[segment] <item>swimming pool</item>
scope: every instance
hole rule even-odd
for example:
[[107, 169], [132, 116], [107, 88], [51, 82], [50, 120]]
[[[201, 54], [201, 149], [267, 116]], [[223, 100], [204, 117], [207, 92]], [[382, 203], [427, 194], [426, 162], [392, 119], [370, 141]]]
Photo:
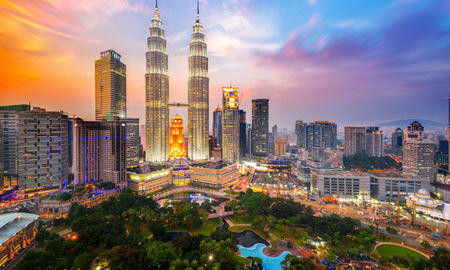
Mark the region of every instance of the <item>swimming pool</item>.
[[291, 254], [290, 252], [286, 251], [285, 251], [277, 257], [270, 257], [265, 255], [262, 250], [266, 247], [266, 245], [259, 243], [247, 248], [243, 246], [239, 245], [237, 246], [240, 250], [242, 258], [243, 257], [248, 257], [248, 256], [261, 258], [262, 260], [262, 265], [264, 269], [265, 270], [280, 270], [282, 269], [280, 263], [285, 259], [286, 255]]

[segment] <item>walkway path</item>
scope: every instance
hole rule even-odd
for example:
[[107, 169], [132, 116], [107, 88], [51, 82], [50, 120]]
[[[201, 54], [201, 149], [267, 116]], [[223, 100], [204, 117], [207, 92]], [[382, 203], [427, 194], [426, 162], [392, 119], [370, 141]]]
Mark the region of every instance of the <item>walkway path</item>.
[[228, 224], [230, 228], [234, 226], [243, 226], [241, 227], [247, 226], [251, 226], [251, 224], [235, 224], [231, 221], [229, 219], [225, 219], [225, 223], [226, 221], [227, 223]]
[[63, 236], [72, 232], [72, 230], [73, 229], [69, 228], [58, 232], [57, 234], [61, 236]]
[[376, 244], [374, 248], [375, 249], [380, 246], [383, 245], [393, 245], [403, 247], [414, 251], [424, 256], [428, 259], [431, 257], [430, 255], [418, 250], [411, 247], [407, 245], [400, 244], [392, 242], [380, 242]]
[[232, 211], [225, 211], [225, 206], [227, 202], [226, 200], [217, 206], [212, 206], [212, 207], [216, 212], [216, 213], [208, 215], [208, 219], [211, 219], [219, 217], [224, 217], [229, 216], [234, 214], [234, 212]]

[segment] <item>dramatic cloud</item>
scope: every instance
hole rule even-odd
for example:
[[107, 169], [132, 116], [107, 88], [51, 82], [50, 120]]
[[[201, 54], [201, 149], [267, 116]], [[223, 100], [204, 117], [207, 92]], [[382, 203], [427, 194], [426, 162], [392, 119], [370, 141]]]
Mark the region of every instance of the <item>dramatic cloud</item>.
[[[377, 31], [347, 33], [329, 42], [325, 47], [321, 48], [327, 37], [321, 36], [316, 43], [319, 50], [308, 50], [304, 48], [304, 41], [296, 33], [286, 42], [282, 49], [273, 54], [259, 54], [260, 59], [254, 65], [269, 72], [274, 76], [269, 80], [273, 85], [282, 81], [277, 87], [279, 94], [271, 103], [282, 103], [285, 113], [306, 120], [328, 119], [346, 123], [363, 123], [380, 121], [388, 117], [395, 119], [410, 115], [415, 117], [432, 118], [435, 112], [434, 105], [448, 95], [450, 86], [450, 49], [449, 30], [443, 27], [443, 19], [449, 16], [438, 2], [419, 10], [407, 10]], [[275, 121], [282, 122], [284, 117], [277, 116]], [[263, 82], [258, 87], [266, 88]]]
[[[232, 0], [210, 1], [202, 0], [200, 4], [200, 17], [205, 29], [209, 58], [211, 110], [221, 103], [221, 87], [231, 85], [240, 87], [242, 105], [250, 120], [251, 98], [270, 98], [270, 124], [292, 128], [295, 120], [331, 120], [341, 125], [346, 123], [365, 124], [415, 117], [446, 122], [446, 97], [450, 88], [450, 45], [449, 26], [450, 0], [397, 1], [388, 3], [373, 1], [367, 4], [360, 1], [348, 2], [352, 9], [343, 8], [340, 1], [268, 1]], [[129, 116], [144, 119], [144, 83], [146, 42], [150, 20], [154, 10], [154, 2], [146, 0], [52, 0], [46, 1], [0, 0], [0, 86], [1, 104], [27, 103], [53, 110], [64, 110], [70, 114], [92, 119], [94, 114], [94, 63], [102, 50], [115, 49], [127, 66], [127, 107]], [[185, 102], [187, 98], [187, 58], [196, 9], [196, 1], [167, 0], [158, 2], [168, 44], [171, 101]], [[186, 111], [176, 112], [186, 117]]]

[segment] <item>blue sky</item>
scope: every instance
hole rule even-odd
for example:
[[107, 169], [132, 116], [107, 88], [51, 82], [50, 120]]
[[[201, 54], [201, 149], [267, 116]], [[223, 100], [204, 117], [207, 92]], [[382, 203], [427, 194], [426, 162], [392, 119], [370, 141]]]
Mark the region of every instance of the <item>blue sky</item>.
[[[447, 122], [450, 81], [450, 0], [393, 0], [289, 0], [285, 1], [247, 0], [201, 0], [200, 5], [201, 20], [205, 28], [210, 63], [210, 113], [221, 101], [221, 86], [239, 86], [242, 96], [241, 107], [249, 113], [252, 98], [270, 98], [270, 122], [279, 126], [293, 128], [295, 121], [301, 119], [305, 121], [324, 120], [335, 121], [338, 125], [355, 124], [371, 124], [409, 118], [416, 118]], [[5, 60], [0, 69], [0, 91], [3, 104], [30, 102], [35, 105], [93, 119], [94, 111], [94, 63], [102, 50], [113, 49], [120, 53], [127, 67], [128, 115], [144, 119], [144, 83], [146, 40], [154, 2], [146, 0], [86, 0], [74, 1], [54, 0], [46, 2], [20, 0], [14, 1], [0, 1], [0, 19], [5, 27], [0, 30], [0, 54]], [[190, 35], [195, 18], [196, 0], [159, 0], [159, 9], [168, 41], [171, 101], [184, 102], [187, 98], [187, 60]], [[184, 117], [188, 114], [183, 111], [173, 111]]]

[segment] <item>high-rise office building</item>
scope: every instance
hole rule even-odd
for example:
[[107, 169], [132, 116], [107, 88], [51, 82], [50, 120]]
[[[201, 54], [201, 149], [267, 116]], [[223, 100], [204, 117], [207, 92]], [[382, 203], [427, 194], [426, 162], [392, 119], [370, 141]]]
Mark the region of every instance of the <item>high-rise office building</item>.
[[149, 35], [147, 42], [148, 51], [146, 53], [146, 73], [145, 77], [146, 81], [146, 154], [146, 160], [152, 162], [163, 162], [168, 160], [169, 156], [169, 109], [168, 105], [169, 99], [168, 57], [167, 53], [165, 36], [161, 19], [158, 10], [156, 3], [154, 14], [150, 24]]
[[252, 148], [252, 155], [262, 157], [267, 156], [268, 152], [269, 134], [269, 99], [253, 99], [252, 102]]
[[434, 143], [427, 139], [423, 139], [419, 140], [415, 139], [406, 139], [404, 143], [403, 152], [403, 171], [407, 174], [417, 177], [425, 177], [431, 180], [434, 179], [435, 170], [434, 163]]
[[307, 148], [306, 143], [306, 128], [307, 124], [300, 120], [297, 120], [295, 124], [295, 131], [297, 138], [297, 142], [296, 144], [298, 149], [303, 148]]
[[272, 133], [274, 137], [274, 141], [279, 140], [278, 133], [278, 129], [277, 125], [274, 125], [272, 128]]
[[18, 184], [20, 189], [29, 189], [59, 187], [68, 182], [69, 165], [68, 158], [68, 118], [66, 114], [62, 112], [49, 112], [41, 108], [34, 107], [33, 109], [28, 105], [0, 106], [0, 123], [2, 128], [3, 140], [3, 162], [5, 177], [9, 185], [13, 185]]
[[197, 17], [193, 28], [193, 32], [191, 36], [189, 61], [188, 98], [189, 107], [188, 110], [188, 155], [190, 159], [196, 161], [209, 159], [209, 87], [208, 68], [207, 47], [202, 25], [199, 18], [199, 2], [197, 2]]
[[267, 153], [271, 155], [274, 155], [275, 153], [275, 142], [274, 137], [272, 132], [270, 132], [269, 131], [268, 136]]
[[137, 167], [139, 165], [140, 149], [139, 123], [139, 118], [127, 118], [122, 120], [126, 125], [126, 164], [127, 168]]
[[95, 116], [96, 120], [111, 120], [119, 118], [126, 118], [126, 66], [121, 61], [121, 56], [113, 50], [108, 50], [100, 53], [100, 59], [95, 61]]
[[247, 142], [247, 131], [246, 116], [246, 112], [243, 110], [239, 110], [239, 144], [240, 158], [243, 158], [247, 152], [247, 146], [246, 148]]
[[316, 121], [308, 124], [301, 121], [296, 121], [296, 128], [297, 142], [298, 148], [304, 148], [311, 152], [314, 147], [329, 148], [336, 150], [337, 144], [337, 128], [336, 124], [331, 122], [325, 121]]
[[30, 110], [30, 105], [17, 105], [15, 106], [4, 106], [0, 107], [0, 124], [1, 124], [3, 140], [2, 156], [4, 177], [5, 181], [2, 185], [8, 186], [11, 184], [18, 185], [18, 146], [19, 124], [19, 111]]
[[[449, 110], [448, 123], [448, 136], [447, 140], [450, 142], [450, 96], [448, 97], [449, 101], [449, 107], [448, 112]], [[450, 168], [450, 143], [449, 142], [449, 147], [448, 154], [449, 152], [448, 168]]]
[[238, 161], [239, 157], [239, 89], [231, 87], [223, 87], [223, 118], [222, 159], [226, 162], [230, 163], [234, 163]]
[[405, 132], [405, 140], [409, 139], [420, 140], [424, 138], [424, 128], [421, 123], [417, 121], [413, 121], [407, 128], [407, 129]]
[[250, 123], [249, 122], [246, 126], [246, 153], [251, 153], [251, 140], [252, 128]]
[[186, 152], [184, 134], [183, 120], [177, 115], [175, 115], [171, 121], [170, 128], [170, 137], [169, 141], [170, 145], [169, 158], [172, 159], [186, 157]]
[[391, 141], [392, 147], [392, 151], [394, 155], [403, 155], [403, 148], [404, 134], [402, 129], [401, 128], [397, 128], [392, 134]]
[[382, 157], [384, 155], [383, 138], [383, 131], [378, 128], [380, 127], [367, 127], [366, 130], [366, 153], [370, 156]]
[[217, 147], [221, 147], [222, 145], [222, 118], [223, 112], [222, 110], [218, 105], [215, 111], [214, 109], [213, 116], [213, 135], [217, 140]]
[[126, 121], [85, 121], [79, 118], [73, 119], [74, 125], [73, 143], [74, 159], [74, 180], [75, 184], [82, 184], [92, 182], [112, 182], [118, 184], [123, 184], [126, 180], [126, 164], [127, 166], [126, 153], [127, 150], [126, 145]]
[[366, 127], [362, 126], [345, 126], [345, 140], [344, 151], [345, 155], [352, 155], [356, 153], [361, 152], [366, 150]]
[[434, 151], [435, 144], [431, 141], [427, 139], [424, 139], [424, 128], [421, 123], [414, 121], [408, 126], [406, 131], [403, 148], [403, 170], [405, 173], [413, 176], [426, 177], [431, 180], [434, 179], [435, 169], [434, 161], [435, 155], [435, 149]]

